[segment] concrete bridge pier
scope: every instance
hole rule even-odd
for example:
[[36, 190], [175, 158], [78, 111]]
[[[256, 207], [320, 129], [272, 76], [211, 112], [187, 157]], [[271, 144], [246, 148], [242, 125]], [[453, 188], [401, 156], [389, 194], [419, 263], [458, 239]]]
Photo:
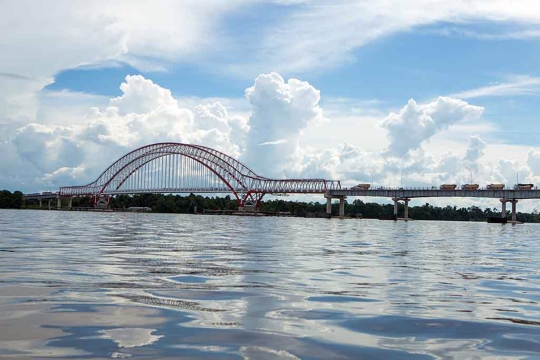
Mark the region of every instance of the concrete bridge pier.
[[68, 208], [72, 209], [70, 208], [72, 208], [73, 198], [74, 197], [69, 197]]
[[39, 206], [40, 210], [42, 207], [42, 201], [43, 200], [39, 199]]
[[339, 203], [339, 217], [344, 217], [345, 215], [345, 202], [346, 196], [344, 196], [339, 198], [340, 202]]
[[48, 202], [48, 210], [51, 210], [51, 205], [52, 199], [49, 199]]
[[327, 200], [326, 205], [326, 212], [329, 216], [332, 212], [332, 198], [330, 197], [326, 197]]
[[338, 214], [340, 218], [345, 216], [345, 202], [346, 196], [337, 196], [333, 197], [329, 196], [325, 196], [327, 200], [326, 205], [326, 213], [331, 216], [332, 210], [332, 199], [337, 198], [339, 199], [339, 210]]
[[410, 200], [408, 199], [404, 199], [405, 209], [404, 213], [404, 217], [405, 219], [409, 219], [408, 212], [408, 204]]
[[59, 196], [57, 199], [57, 209], [61, 209], [61, 199]]
[[517, 204], [518, 200], [516, 199], [500, 199], [502, 206], [501, 216], [502, 218], [506, 218], [506, 203], [509, 202], [512, 204], [511, 217], [511, 221], [513, 222], [517, 222]]
[[403, 221], [404, 220], [409, 220], [409, 213], [408, 204], [411, 199], [409, 198], [402, 198], [396, 197], [391, 199], [394, 201], [394, 215], [397, 220], [398, 216], [398, 207], [399, 201], [403, 201], [405, 206], [404, 215]]

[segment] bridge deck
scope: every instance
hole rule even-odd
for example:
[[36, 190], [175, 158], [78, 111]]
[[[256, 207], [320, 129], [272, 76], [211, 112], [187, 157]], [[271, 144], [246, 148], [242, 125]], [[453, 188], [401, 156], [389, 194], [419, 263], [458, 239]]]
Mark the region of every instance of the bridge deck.
[[414, 198], [443, 197], [485, 198], [508, 199], [540, 199], [540, 190], [489, 190], [485, 189], [471, 190], [462, 190], [458, 189], [454, 190], [424, 189], [406, 189], [372, 189], [368, 190], [354, 189], [328, 190], [325, 195], [332, 197], [349, 196], [353, 197], [356, 196], [361, 197]]
[[[122, 195], [145, 194], [188, 194], [192, 193], [199, 194], [224, 194], [222, 193], [231, 194], [232, 190], [226, 187], [219, 188], [213, 187], [215, 188], [184, 188], [180, 189], [176, 188], [135, 189], [122, 189], [111, 191], [104, 191], [101, 195]], [[280, 189], [273, 191], [267, 190], [255, 189], [254, 192], [270, 194], [325, 194], [325, 189], [291, 189], [279, 191]], [[26, 200], [39, 200], [56, 199], [57, 197], [84, 196], [91, 195], [88, 193], [83, 193], [75, 195], [67, 195], [55, 192], [56, 193], [44, 194], [24, 194], [23, 197]], [[234, 189], [239, 193], [246, 190], [240, 189]]]
[[58, 195], [57, 193], [45, 193], [43, 194], [23, 194], [23, 199], [26, 200], [42, 200], [55, 199], [59, 196]]
[[[483, 198], [510, 199], [540, 199], [540, 190], [489, 190], [485, 189], [471, 190], [448, 190], [430, 189], [426, 188], [422, 189], [371, 189], [367, 190], [355, 189], [350, 189], [330, 190], [326, 191], [326, 196], [333, 197], [347, 196], [356, 197], [417, 198], [442, 197]], [[230, 189], [226, 188], [219, 188], [205, 189], [192, 188], [188, 189], [163, 189], [141, 190], [136, 193], [231, 193]], [[58, 197], [58, 193], [52, 193], [48, 194], [24, 194], [24, 200], [40, 200], [54, 199]], [[285, 193], [310, 194], [323, 193], [319, 190], [304, 190], [302, 191], [289, 191]], [[133, 190], [124, 191], [120, 190], [113, 192], [106, 192], [105, 195], [133, 194]]]

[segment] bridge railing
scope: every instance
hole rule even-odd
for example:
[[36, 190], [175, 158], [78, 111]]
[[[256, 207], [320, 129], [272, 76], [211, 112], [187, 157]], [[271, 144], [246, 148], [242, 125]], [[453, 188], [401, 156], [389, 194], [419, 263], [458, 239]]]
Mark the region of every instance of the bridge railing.
[[23, 199], [28, 200], [50, 199], [53, 199], [58, 197], [58, 193], [56, 192], [45, 192], [41, 193], [37, 193], [23, 194]]

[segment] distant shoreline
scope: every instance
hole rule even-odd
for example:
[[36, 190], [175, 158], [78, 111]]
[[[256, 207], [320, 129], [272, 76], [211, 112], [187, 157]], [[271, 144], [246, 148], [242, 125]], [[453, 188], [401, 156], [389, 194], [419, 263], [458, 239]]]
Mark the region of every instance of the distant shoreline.
[[[153, 213], [202, 213], [203, 209], [209, 211], [231, 211], [238, 210], [238, 204], [235, 198], [228, 195], [223, 197], [211, 197], [192, 194], [186, 196], [176, 195], [150, 194], [140, 195], [119, 195], [111, 199], [111, 208], [116, 209], [126, 209], [130, 207], [151, 208]], [[433, 206], [426, 202], [423, 206], [409, 206], [409, 218], [417, 220], [464, 221], [487, 221], [487, 217], [501, 217], [500, 209], [488, 208], [482, 209], [476, 206], [465, 207], [449, 206], [443, 207]], [[326, 205], [318, 202], [287, 201], [280, 199], [261, 201], [260, 212], [275, 213], [288, 213], [295, 217], [304, 217], [309, 213], [326, 214]], [[365, 202], [359, 199], [345, 203], [345, 215], [351, 217], [361, 217], [365, 219], [373, 219], [386, 218], [392, 215], [394, 210], [393, 204], [384, 204]], [[32, 209], [36, 207], [38, 203], [35, 199], [24, 205], [21, 192], [10, 192], [5, 190], [0, 192], [0, 208], [11, 208], [18, 209], [23, 208]], [[530, 213], [517, 212], [517, 220], [527, 223], [540, 223], [540, 214], [536, 211]], [[91, 207], [92, 203], [89, 197], [73, 198], [73, 207]], [[332, 213], [335, 217], [338, 213], [338, 204], [332, 204]], [[398, 209], [400, 214], [404, 213], [402, 204]]]

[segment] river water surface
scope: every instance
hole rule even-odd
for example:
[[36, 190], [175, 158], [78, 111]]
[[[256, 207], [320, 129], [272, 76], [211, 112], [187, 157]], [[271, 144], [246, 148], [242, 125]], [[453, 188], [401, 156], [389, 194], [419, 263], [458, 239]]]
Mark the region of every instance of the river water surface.
[[0, 211], [0, 358], [141, 358], [300, 359], [331, 358], [369, 359], [492, 358], [540, 358], [540, 226], [529, 224], [518, 226], [478, 223], [277, 218], [156, 214], [19, 211]]

